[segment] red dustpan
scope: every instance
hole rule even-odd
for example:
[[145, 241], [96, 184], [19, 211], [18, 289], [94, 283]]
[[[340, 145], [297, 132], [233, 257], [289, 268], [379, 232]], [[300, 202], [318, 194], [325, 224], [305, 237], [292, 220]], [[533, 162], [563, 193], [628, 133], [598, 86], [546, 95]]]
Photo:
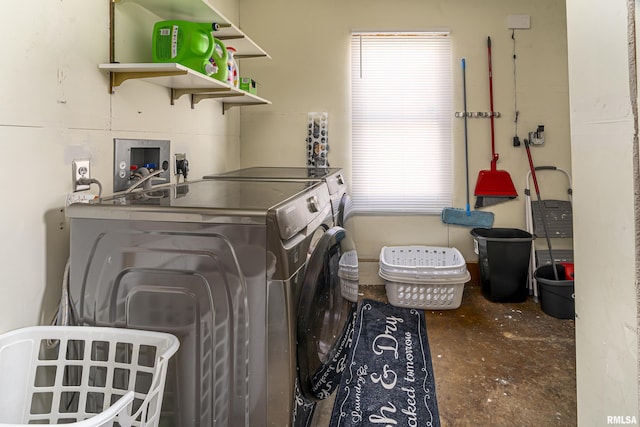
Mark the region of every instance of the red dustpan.
[[475, 190], [476, 201], [475, 208], [493, 205], [516, 198], [518, 194], [508, 172], [496, 169], [497, 156], [496, 154], [491, 162], [491, 170], [480, 170]]
[[518, 195], [512, 180], [508, 172], [497, 169], [497, 163], [499, 156], [495, 151], [494, 124], [493, 97], [491, 54], [491, 38], [487, 37], [489, 73], [490, 105], [491, 139], [492, 157], [490, 170], [480, 170], [474, 193], [476, 197], [475, 209], [513, 199]]

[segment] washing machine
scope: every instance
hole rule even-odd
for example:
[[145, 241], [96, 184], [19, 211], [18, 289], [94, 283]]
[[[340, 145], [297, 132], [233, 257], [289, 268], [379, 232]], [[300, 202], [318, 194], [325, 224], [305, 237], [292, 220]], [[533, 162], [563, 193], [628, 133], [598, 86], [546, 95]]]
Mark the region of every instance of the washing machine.
[[163, 401], [161, 426], [308, 426], [317, 402], [329, 395], [338, 384], [349, 348], [357, 298], [358, 272], [356, 247], [345, 229], [333, 226], [329, 191], [325, 183], [315, 185], [299, 182], [203, 180], [113, 196], [90, 204], [72, 204], [68, 209], [71, 233], [71, 267], [69, 280], [71, 303], [81, 324], [163, 331], [178, 336], [181, 348], [170, 362]]
[[347, 219], [351, 216], [352, 210], [352, 199], [348, 192], [348, 186], [341, 168], [319, 168], [297, 167], [250, 167], [231, 171], [220, 174], [212, 174], [202, 177], [205, 179], [216, 179], [251, 180], [255, 181], [262, 180], [307, 182], [312, 185], [318, 182], [325, 182], [329, 190], [333, 212], [334, 222], [336, 225], [344, 227]]

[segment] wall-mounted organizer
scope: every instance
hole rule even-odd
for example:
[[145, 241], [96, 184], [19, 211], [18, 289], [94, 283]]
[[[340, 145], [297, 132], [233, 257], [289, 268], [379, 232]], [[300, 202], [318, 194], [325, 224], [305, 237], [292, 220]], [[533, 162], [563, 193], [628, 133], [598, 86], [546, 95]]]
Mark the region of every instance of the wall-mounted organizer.
[[[498, 112], [466, 112], [466, 117], [469, 118], [490, 118], [492, 115], [494, 118], [498, 118], [502, 115]], [[464, 118], [465, 116], [465, 112], [455, 112], [455, 117], [458, 118]]]
[[[144, 9], [161, 20], [182, 20], [217, 23], [220, 29], [214, 33], [216, 38], [234, 47], [236, 51], [233, 57], [237, 60], [248, 58], [271, 58], [268, 54], [205, 0], [112, 0], [110, 6], [110, 63], [99, 64], [99, 68], [110, 73], [110, 93], [127, 80], [136, 79], [162, 86], [170, 89], [170, 101], [172, 105], [180, 96], [187, 95], [191, 96], [191, 108], [204, 99], [213, 98], [221, 101], [223, 113], [231, 107], [238, 106], [271, 104], [271, 102], [256, 95], [240, 89], [226, 82], [214, 79], [178, 63], [132, 62], [119, 62], [115, 52], [116, 24], [115, 25], [116, 8], [125, 8], [131, 5], [135, 5]], [[149, 55], [151, 51], [152, 24], [148, 29], [136, 30], [135, 34], [126, 35], [132, 37], [149, 37], [142, 44], [149, 45]]]
[[169, 162], [170, 150], [170, 141], [166, 140], [151, 140], [114, 138], [114, 166], [113, 191], [117, 192], [126, 190], [136, 183], [135, 172], [142, 168], [146, 168], [151, 173], [158, 172], [157, 176], [149, 179], [170, 182], [170, 166]]
[[307, 148], [307, 165], [310, 167], [329, 167], [328, 154], [329, 149], [328, 136], [328, 113], [324, 112], [310, 112], [308, 115], [308, 134], [306, 142]]

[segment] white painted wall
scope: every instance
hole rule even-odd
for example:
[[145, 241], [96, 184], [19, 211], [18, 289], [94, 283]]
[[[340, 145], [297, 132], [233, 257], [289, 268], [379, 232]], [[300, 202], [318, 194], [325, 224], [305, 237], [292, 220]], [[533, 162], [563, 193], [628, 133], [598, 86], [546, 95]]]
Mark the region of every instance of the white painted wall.
[[[273, 105], [244, 110], [241, 118], [242, 140], [241, 162], [243, 166], [262, 165], [305, 165], [307, 112], [325, 111], [329, 113], [330, 162], [332, 166], [341, 166], [350, 177], [350, 34], [352, 30], [421, 30], [450, 28], [453, 46], [454, 92], [454, 109], [463, 110], [460, 58], [466, 57], [468, 104], [469, 111], [489, 111], [487, 36], [492, 36], [494, 109], [503, 115], [496, 122], [496, 150], [500, 155], [498, 168], [508, 171], [520, 193], [519, 199], [486, 209], [496, 212], [495, 226], [524, 228], [524, 182], [528, 164], [524, 147], [513, 148], [514, 117], [513, 44], [506, 20], [509, 14], [527, 14], [531, 16], [531, 29], [516, 31], [519, 134], [521, 140], [540, 123], [546, 126], [547, 146], [533, 149], [534, 162], [540, 165], [550, 163], [570, 171], [565, 3], [557, 0], [425, 1], [406, 1], [395, 3], [379, 0], [276, 1], [240, 0], [240, 24], [258, 39], [273, 58], [268, 62], [246, 62], [241, 69], [243, 75], [251, 75], [258, 81], [260, 93], [272, 101]], [[426, 244], [457, 247], [469, 261], [476, 260], [469, 228], [443, 225], [439, 216], [360, 216], [352, 224], [361, 258], [377, 260], [382, 245]], [[473, 192], [479, 170], [489, 169], [491, 156], [489, 119], [471, 119], [469, 123], [471, 186]], [[455, 119], [453, 141], [455, 148], [455, 207], [465, 207], [463, 120]], [[367, 277], [367, 284], [379, 280], [376, 273]], [[393, 58], [379, 58], [389, 62]]]
[[574, 186], [574, 210], [581, 215], [575, 223], [575, 258], [579, 279], [576, 283], [576, 332], [578, 400], [578, 421], [581, 426], [607, 426], [607, 416], [635, 416], [638, 421], [638, 372], [636, 271], [637, 221], [634, 217], [634, 190], [638, 185], [633, 176], [633, 156], [634, 119], [631, 108], [628, 65], [627, 2], [610, 2], [567, 0], [567, 19], [572, 155]]
[[[109, 2], [80, 0], [30, 0], [1, 4], [5, 33], [11, 35], [10, 42], [4, 43], [0, 91], [0, 141], [3, 151], [5, 177], [0, 182], [0, 190], [4, 196], [0, 213], [0, 286], [2, 290], [0, 301], [0, 332], [23, 326], [49, 322], [57, 306], [64, 269], [68, 254], [68, 232], [64, 209], [65, 196], [72, 190], [71, 163], [74, 158], [91, 158], [93, 178], [100, 179], [107, 194], [112, 190], [113, 138], [170, 139], [172, 152], [185, 152], [190, 160], [191, 178], [239, 167], [239, 109], [232, 109], [222, 116], [220, 103], [212, 100], [200, 102], [193, 111], [185, 95], [171, 107], [168, 89], [138, 81], [127, 81], [112, 95], [108, 94], [108, 74], [98, 70], [98, 64], [109, 62]], [[145, 20], [131, 22], [139, 31], [125, 43], [134, 51], [150, 45], [152, 16], [145, 16]], [[238, 14], [238, 0], [223, 0], [215, 4], [224, 15], [233, 20]], [[128, 22], [120, 15], [123, 26]]]

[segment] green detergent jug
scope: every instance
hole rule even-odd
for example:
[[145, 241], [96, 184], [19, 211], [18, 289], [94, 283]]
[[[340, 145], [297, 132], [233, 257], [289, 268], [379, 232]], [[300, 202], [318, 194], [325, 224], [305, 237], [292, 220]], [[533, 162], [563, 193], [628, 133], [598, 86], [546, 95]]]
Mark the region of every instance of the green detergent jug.
[[[220, 42], [215, 39], [212, 32], [219, 27], [214, 23], [200, 23], [178, 20], [158, 21], [154, 26], [152, 39], [153, 47], [153, 61], [163, 63], [178, 63], [211, 77], [216, 76], [220, 71], [217, 56], [222, 56], [219, 46]], [[223, 45], [224, 61], [226, 70], [226, 52]]]

